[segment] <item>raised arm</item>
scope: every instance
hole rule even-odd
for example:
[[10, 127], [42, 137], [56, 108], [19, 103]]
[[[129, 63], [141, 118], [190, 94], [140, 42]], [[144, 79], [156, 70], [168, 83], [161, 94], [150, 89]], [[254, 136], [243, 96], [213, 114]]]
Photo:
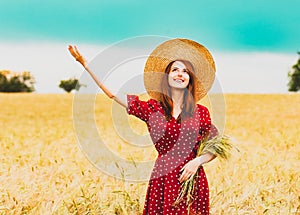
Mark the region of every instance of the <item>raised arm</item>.
[[76, 60], [77, 61], [81, 64], [90, 75], [103, 92], [110, 98], [115, 100], [118, 103], [124, 107], [127, 108], [127, 102], [125, 101], [123, 101], [119, 98], [118, 98], [114, 95], [101, 83], [100, 82], [90, 69], [89, 69], [85, 60], [78, 50], [76, 46], [69, 45], [68, 49], [71, 54]]

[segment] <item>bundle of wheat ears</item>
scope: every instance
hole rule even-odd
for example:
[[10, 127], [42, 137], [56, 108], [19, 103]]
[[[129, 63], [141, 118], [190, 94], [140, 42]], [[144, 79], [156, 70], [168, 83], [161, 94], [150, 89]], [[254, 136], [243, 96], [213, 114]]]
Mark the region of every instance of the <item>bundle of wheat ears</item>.
[[[218, 157], [222, 158], [222, 159], [226, 160], [230, 157], [232, 148], [233, 148], [233, 145], [229, 137], [225, 135], [221, 136], [222, 135], [218, 135], [210, 139], [206, 138], [203, 138], [203, 140], [199, 142], [199, 146], [197, 152], [197, 156], [203, 155], [203, 154], [207, 153], [211, 153]], [[189, 178], [189, 179], [184, 181], [181, 185], [178, 196], [174, 203], [174, 206], [178, 205], [186, 196], [186, 202], [188, 209], [188, 214], [190, 214], [190, 207], [193, 201], [193, 197], [194, 187], [198, 173], [199, 169], [198, 169], [196, 173]]]

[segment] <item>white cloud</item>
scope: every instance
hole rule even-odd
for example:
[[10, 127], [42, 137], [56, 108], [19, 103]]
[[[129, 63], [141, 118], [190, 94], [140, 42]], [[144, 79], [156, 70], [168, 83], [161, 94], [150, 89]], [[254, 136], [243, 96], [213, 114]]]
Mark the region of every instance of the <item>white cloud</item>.
[[[268, 53], [229, 53], [215, 52], [213, 54], [216, 62], [217, 70], [217, 78], [221, 85], [224, 93], [283, 93], [287, 92], [287, 73], [298, 58], [296, 54]], [[68, 52], [68, 43], [40, 42], [20, 43], [22, 42], [9, 43], [1, 41], [0, 44], [0, 70], [5, 69], [17, 72], [25, 71], [30, 71], [36, 79], [36, 89], [37, 93], [61, 93], [63, 92], [58, 86], [60, 80], [69, 78], [74, 76], [79, 78], [83, 71], [82, 67], [74, 60]], [[121, 65], [118, 69], [114, 70], [111, 76], [107, 78], [105, 83], [111, 87], [112, 91], [117, 91], [119, 86], [124, 82], [137, 75], [142, 74], [145, 58], [140, 58]], [[90, 61], [107, 46], [101, 45], [83, 44], [77, 44], [80, 50], [88, 61]], [[116, 74], [121, 78], [118, 81]]]
[[215, 53], [215, 59], [217, 67], [217, 78], [221, 83], [224, 92], [229, 93], [283, 93], [287, 92], [287, 83], [288, 81], [287, 74], [291, 67], [297, 60], [297, 55], [295, 54], [256, 52], [256, 53]]
[[[11, 42], [9, 43], [0, 42], [0, 70], [5, 69], [17, 72], [26, 71], [30, 71], [36, 80], [36, 93], [62, 93], [63, 91], [58, 86], [60, 80], [74, 77], [78, 78], [83, 71], [82, 67], [76, 62], [68, 52], [68, 44], [60, 43], [49, 43], [45, 42], [33, 43], [34, 42], [26, 43]], [[80, 46], [81, 50], [89, 60], [105, 47], [97, 46], [93, 46], [84, 44]]]

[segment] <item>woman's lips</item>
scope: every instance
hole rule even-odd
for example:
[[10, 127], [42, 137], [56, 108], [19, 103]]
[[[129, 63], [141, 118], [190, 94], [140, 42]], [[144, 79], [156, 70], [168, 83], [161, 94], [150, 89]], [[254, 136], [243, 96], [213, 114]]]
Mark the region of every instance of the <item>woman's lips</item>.
[[178, 78], [172, 80], [176, 81], [174, 82], [183, 83], [184, 81], [184, 79]]

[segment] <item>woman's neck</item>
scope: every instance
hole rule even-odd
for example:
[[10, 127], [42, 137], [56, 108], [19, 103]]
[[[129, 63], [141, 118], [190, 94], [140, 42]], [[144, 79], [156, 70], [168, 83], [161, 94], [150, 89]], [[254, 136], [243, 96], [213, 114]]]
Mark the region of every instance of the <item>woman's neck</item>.
[[174, 89], [173, 87], [172, 91], [172, 95], [173, 107], [172, 113], [173, 117], [177, 118], [181, 112], [182, 111], [182, 107], [184, 96], [184, 90], [180, 89]]
[[173, 88], [171, 92], [172, 94], [172, 98], [173, 104], [174, 106], [178, 106], [180, 107], [183, 103], [184, 94], [184, 90], [180, 89]]

